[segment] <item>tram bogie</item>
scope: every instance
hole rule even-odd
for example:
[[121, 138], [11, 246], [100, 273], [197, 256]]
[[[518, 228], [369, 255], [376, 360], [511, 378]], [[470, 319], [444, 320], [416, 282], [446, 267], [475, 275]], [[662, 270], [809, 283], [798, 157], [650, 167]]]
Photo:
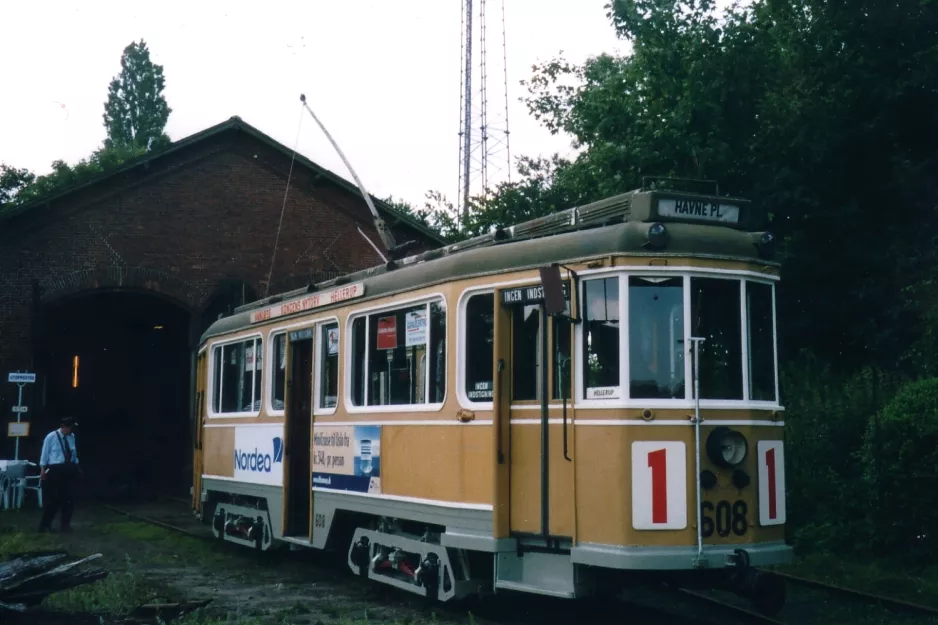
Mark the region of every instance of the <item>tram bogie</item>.
[[784, 420], [778, 393], [775, 292], [779, 272], [757, 211], [743, 199], [640, 190], [242, 307], [216, 323], [204, 334], [197, 364], [197, 431], [193, 507], [219, 538], [257, 549], [285, 546], [335, 550], [355, 574], [440, 601], [505, 590], [571, 598], [607, 593], [623, 581], [658, 581], [729, 589], [752, 598], [765, 611], [776, 610], [785, 593], [753, 567], [788, 562], [792, 551], [785, 543]]

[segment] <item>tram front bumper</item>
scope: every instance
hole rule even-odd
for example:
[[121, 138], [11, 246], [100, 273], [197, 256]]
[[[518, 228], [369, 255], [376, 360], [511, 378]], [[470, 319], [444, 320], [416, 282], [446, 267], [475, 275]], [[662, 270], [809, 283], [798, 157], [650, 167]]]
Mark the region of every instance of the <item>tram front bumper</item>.
[[704, 545], [702, 557], [698, 563], [697, 548], [685, 546], [665, 547], [645, 547], [623, 546], [583, 543], [571, 549], [571, 559], [573, 563], [612, 569], [629, 570], [687, 570], [703, 568], [710, 569], [720, 569], [737, 566], [737, 550], [745, 550], [748, 554], [749, 566], [758, 567], [790, 563], [793, 557], [793, 549], [782, 541], [751, 544]]

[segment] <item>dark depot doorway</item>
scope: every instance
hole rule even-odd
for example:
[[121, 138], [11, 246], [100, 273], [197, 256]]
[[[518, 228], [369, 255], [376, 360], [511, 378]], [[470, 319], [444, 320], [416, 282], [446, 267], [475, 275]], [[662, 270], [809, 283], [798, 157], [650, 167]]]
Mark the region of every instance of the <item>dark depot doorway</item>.
[[55, 302], [45, 308], [41, 355], [44, 411], [50, 422], [43, 434], [56, 425], [51, 420], [68, 413], [77, 417], [80, 425], [76, 432], [80, 459], [86, 474], [82, 490], [84, 494], [107, 500], [150, 499], [160, 494], [187, 497], [191, 483], [192, 452], [189, 411], [190, 373], [189, 329], [190, 313], [180, 305], [153, 294], [119, 291], [90, 293]]

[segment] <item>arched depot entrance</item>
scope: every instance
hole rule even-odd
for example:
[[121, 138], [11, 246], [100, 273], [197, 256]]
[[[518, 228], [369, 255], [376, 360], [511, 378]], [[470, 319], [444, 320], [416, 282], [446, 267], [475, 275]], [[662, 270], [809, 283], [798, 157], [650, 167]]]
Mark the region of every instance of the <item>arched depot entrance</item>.
[[44, 412], [50, 421], [44, 435], [61, 415], [73, 415], [80, 421], [77, 433], [80, 459], [86, 473], [83, 492], [105, 498], [148, 497], [161, 492], [187, 497], [191, 480], [192, 451], [190, 425], [190, 312], [179, 303], [151, 293], [121, 290], [80, 294], [43, 305], [42, 338], [39, 361], [42, 372]]

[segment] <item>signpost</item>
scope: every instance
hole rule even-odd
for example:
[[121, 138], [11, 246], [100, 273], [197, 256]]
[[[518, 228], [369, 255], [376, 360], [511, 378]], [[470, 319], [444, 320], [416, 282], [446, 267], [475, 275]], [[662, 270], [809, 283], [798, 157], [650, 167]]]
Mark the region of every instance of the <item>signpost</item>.
[[[22, 404], [24, 386], [29, 383], [35, 383], [37, 374], [29, 372], [8, 372], [8, 383], [17, 383], [18, 389], [18, 404], [11, 409], [17, 416], [17, 423], [21, 422], [22, 415], [28, 411], [28, 407]], [[29, 426], [27, 422], [25, 430], [20, 425], [16, 428], [8, 428], [8, 435], [13, 435], [16, 437], [15, 446], [15, 456], [14, 460], [19, 460], [19, 445], [21, 436], [28, 435]]]

